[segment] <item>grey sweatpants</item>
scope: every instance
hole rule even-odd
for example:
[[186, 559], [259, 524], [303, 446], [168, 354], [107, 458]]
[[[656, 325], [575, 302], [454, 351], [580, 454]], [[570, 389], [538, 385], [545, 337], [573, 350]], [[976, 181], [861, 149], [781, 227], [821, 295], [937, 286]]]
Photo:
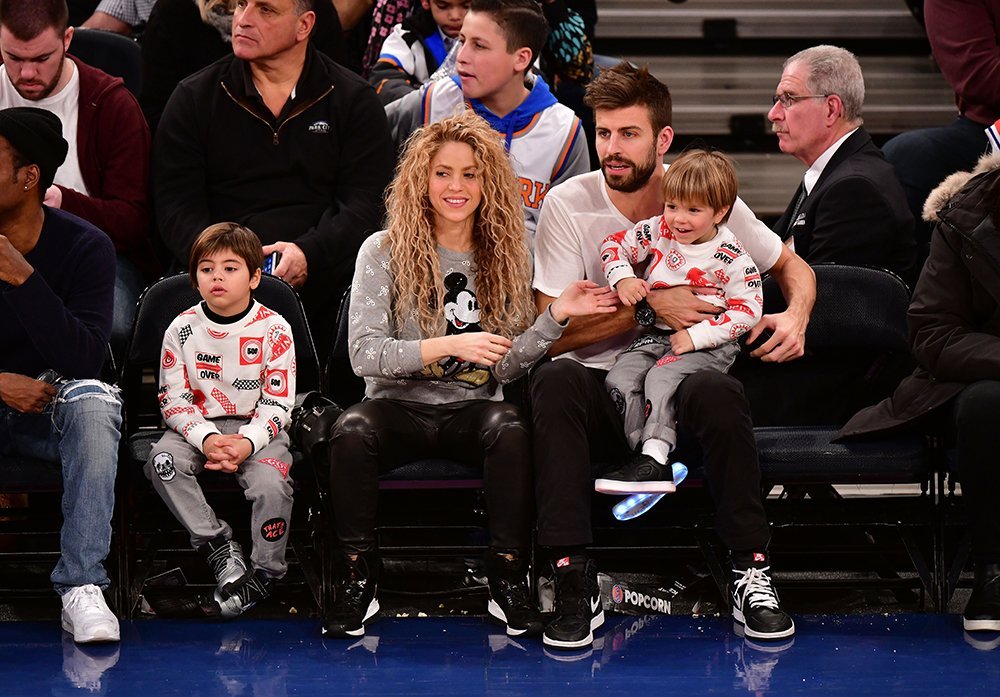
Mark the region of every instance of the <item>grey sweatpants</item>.
[[625, 434], [630, 447], [634, 449], [649, 439], [660, 439], [675, 448], [677, 442], [676, 425], [676, 412], [674, 396], [682, 380], [689, 375], [707, 369], [727, 372], [739, 352], [739, 346], [732, 341], [712, 349], [697, 350], [675, 357], [669, 344], [641, 337], [631, 347], [620, 354], [605, 381], [606, 387], [624, 421]]
[[[262, 451], [251, 454], [234, 475], [238, 484], [243, 488], [246, 499], [252, 502], [252, 566], [273, 578], [283, 577], [287, 569], [285, 554], [293, 497], [292, 480], [289, 475], [292, 460], [287, 433], [283, 431]], [[192, 546], [197, 547], [221, 535], [229, 540], [233, 530], [225, 521], [218, 519], [206, 500], [196, 476], [204, 470], [205, 456], [176, 432], [169, 430], [153, 447], [144, 471], [169, 509], [190, 534]], [[224, 418], [213, 420], [219, 431], [225, 434], [236, 433], [240, 427], [248, 423], [247, 419]]]

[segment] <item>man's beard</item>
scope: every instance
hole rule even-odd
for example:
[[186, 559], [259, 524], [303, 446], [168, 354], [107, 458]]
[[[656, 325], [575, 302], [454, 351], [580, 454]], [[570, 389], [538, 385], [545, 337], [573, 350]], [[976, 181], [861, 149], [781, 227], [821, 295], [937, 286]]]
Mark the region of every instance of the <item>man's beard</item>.
[[[624, 193], [634, 193], [643, 187], [649, 180], [657, 165], [656, 154], [654, 150], [652, 156], [642, 163], [638, 164], [621, 156], [604, 158], [601, 162], [601, 168], [609, 188]], [[606, 165], [609, 159], [632, 167], [630, 174], [622, 175], [609, 174]]]
[[37, 101], [50, 96], [60, 82], [62, 73], [65, 68], [65, 52], [59, 59], [59, 66], [56, 73], [51, 82], [44, 84], [41, 92], [33, 93], [29, 96], [15, 83], [14, 85], [15, 89], [22, 98], [31, 101]]

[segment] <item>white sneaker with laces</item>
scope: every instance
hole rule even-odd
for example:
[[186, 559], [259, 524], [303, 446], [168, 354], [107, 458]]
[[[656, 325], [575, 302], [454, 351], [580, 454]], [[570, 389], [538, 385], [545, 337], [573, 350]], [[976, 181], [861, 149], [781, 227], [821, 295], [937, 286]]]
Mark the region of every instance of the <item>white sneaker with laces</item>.
[[120, 640], [120, 630], [118, 620], [109, 608], [100, 589], [96, 585], [89, 584], [73, 588], [62, 596], [62, 628], [73, 635], [74, 641], [78, 643], [105, 642], [116, 642]]

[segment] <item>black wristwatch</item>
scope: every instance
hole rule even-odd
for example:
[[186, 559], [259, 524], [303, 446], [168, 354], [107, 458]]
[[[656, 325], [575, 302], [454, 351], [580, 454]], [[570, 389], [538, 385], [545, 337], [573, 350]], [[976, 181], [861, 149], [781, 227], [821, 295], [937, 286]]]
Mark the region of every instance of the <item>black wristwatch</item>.
[[656, 313], [645, 299], [641, 299], [635, 306], [634, 318], [638, 325], [644, 327], [649, 327], [654, 325], [656, 321]]

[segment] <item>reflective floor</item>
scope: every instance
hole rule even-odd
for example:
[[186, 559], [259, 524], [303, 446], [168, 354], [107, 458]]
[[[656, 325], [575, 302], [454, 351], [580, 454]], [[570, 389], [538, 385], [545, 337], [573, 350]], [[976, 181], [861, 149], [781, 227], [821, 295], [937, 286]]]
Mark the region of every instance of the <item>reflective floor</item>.
[[548, 652], [538, 640], [512, 640], [479, 618], [385, 619], [373, 625], [365, 638], [354, 643], [320, 639], [318, 620], [245, 620], [228, 624], [173, 620], [136, 621], [123, 625], [121, 645], [80, 648], [52, 622], [0, 622], [0, 696], [13, 697], [41, 695], [216, 696], [284, 697], [290, 695], [520, 695], [673, 694], [1000, 695], [1000, 635], [968, 636], [956, 615], [910, 614], [882, 616], [797, 616], [798, 635], [790, 642], [770, 645], [748, 641], [733, 634], [729, 619], [662, 616], [630, 617], [610, 615], [593, 649], [579, 654]]

